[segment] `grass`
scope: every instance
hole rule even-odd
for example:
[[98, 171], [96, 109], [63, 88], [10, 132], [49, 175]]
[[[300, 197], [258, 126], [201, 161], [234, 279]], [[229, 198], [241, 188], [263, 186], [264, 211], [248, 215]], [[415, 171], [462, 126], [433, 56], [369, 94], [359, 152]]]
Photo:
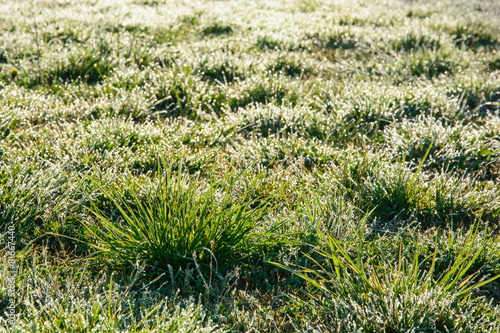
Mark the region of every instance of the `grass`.
[[[83, 221], [86, 231], [98, 241], [97, 249], [108, 255], [115, 255], [128, 263], [137, 259], [147, 262], [165, 270], [169, 267], [177, 267], [190, 262], [206, 264], [215, 260], [215, 266], [249, 255], [258, 244], [252, 244], [247, 235], [259, 225], [263, 217], [274, 208], [268, 206], [267, 199], [260, 198], [250, 199], [248, 195], [255, 185], [249, 183], [249, 189], [244, 190], [234, 187], [242, 173], [232, 179], [225, 177], [217, 181], [211, 177], [207, 189], [200, 189], [199, 180], [183, 176], [181, 167], [175, 175], [170, 167], [159, 175], [160, 184], [145, 198], [139, 198], [137, 191], [132, 187], [127, 198], [121, 198], [122, 188], [108, 190], [100, 188], [107, 200], [112, 201], [118, 210], [122, 221], [110, 218], [89, 198], [91, 205], [90, 210], [95, 219]], [[261, 177], [257, 177], [254, 181], [262, 181]]]
[[[499, 6], [496, 2], [362, 1], [315, 0], [240, 2], [147, 0], [62, 2], [6, 0], [0, 4], [0, 206], [1, 261], [0, 280], [0, 331], [25, 332], [161, 331], [216, 332], [500, 332], [500, 227], [500, 190], [498, 182], [500, 150]], [[15, 322], [9, 321], [10, 304], [14, 304]], [[13, 266], [17, 275], [13, 286], [11, 276]], [[14, 239], [15, 257], [10, 251]]]
[[[488, 279], [483, 278], [478, 282], [472, 282], [482, 269], [473, 274], [465, 275], [481, 254], [487, 243], [476, 244], [477, 229], [472, 229], [461, 244], [462, 249], [454, 261], [444, 271], [436, 273], [437, 243], [435, 253], [428, 254], [428, 250], [423, 250], [416, 236], [414, 252], [408, 259], [403, 253], [403, 239], [399, 241], [399, 254], [395, 261], [388, 258], [394, 257], [382, 249], [377, 249], [378, 257], [367, 258], [366, 253], [372, 252], [365, 247], [377, 246], [376, 242], [366, 243], [363, 227], [366, 220], [362, 220], [357, 240], [349, 242], [340, 242], [335, 238], [318, 230], [321, 240], [314, 256], [307, 256], [314, 264], [309, 267], [293, 271], [325, 294], [321, 307], [325, 313], [331, 313], [335, 318], [339, 330], [352, 330], [358, 327], [365, 331], [406, 331], [424, 326], [431, 330], [470, 329], [468, 321], [460, 319], [456, 313], [461, 311], [464, 303], [470, 302], [470, 296], [473, 291], [499, 278], [500, 274]], [[492, 319], [488, 324], [497, 325]], [[350, 249], [354, 250], [354, 256], [349, 253]], [[286, 269], [283, 265], [275, 264], [279, 267]]]

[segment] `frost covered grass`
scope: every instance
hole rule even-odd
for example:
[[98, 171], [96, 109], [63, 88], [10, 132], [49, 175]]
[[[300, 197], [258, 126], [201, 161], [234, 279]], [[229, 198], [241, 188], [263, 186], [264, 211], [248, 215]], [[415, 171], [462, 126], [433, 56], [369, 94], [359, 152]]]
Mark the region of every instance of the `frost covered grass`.
[[[15, 227], [17, 274], [15, 303], [16, 325], [8, 326], [8, 261], [4, 254], [0, 275], [0, 329], [22, 332], [182, 331], [191, 332], [389, 332], [430, 331], [485, 332], [500, 331], [500, 189], [498, 181], [500, 166], [500, 4], [485, 0], [463, 1], [343, 1], [315, 0], [231, 1], [109, 0], [105, 1], [7, 0], [0, 5], [0, 234], [4, 237], [10, 225]], [[2, 241], [1, 254], [7, 253], [7, 243]]]

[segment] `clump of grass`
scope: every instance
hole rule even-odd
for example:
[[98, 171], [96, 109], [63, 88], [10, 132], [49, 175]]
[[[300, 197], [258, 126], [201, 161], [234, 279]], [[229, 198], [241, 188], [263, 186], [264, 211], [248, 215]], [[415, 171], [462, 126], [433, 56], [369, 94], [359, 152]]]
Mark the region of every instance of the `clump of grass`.
[[273, 72], [280, 73], [284, 74], [291, 77], [298, 77], [302, 75], [307, 75], [313, 73], [315, 70], [312, 65], [306, 63], [303, 58], [300, 54], [294, 55], [296, 54], [287, 56], [285, 55], [280, 55], [273, 61], [268, 65], [268, 69]]
[[[48, 52], [44, 54], [42, 66], [43, 70], [37, 82], [50, 85], [57, 83], [70, 83], [78, 80], [87, 84], [94, 85], [105, 80], [104, 79], [116, 65], [116, 59], [113, 59], [111, 52], [111, 46], [104, 41], [100, 40], [97, 47], [88, 49], [88, 45], [80, 46], [74, 43], [65, 50], [57, 55]], [[24, 81], [20, 76], [18, 80], [22, 84], [28, 87], [35, 84], [35, 78], [31, 78], [31, 73], [24, 73]]]
[[303, 49], [305, 45], [300, 37], [294, 36], [292, 37], [281, 34], [275, 33], [265, 33], [257, 36], [256, 42], [256, 46], [261, 50], [286, 51], [290, 51]]
[[274, 103], [279, 105], [284, 104], [296, 105], [298, 103], [300, 96], [300, 82], [291, 80], [274, 74], [275, 75], [265, 76], [261, 75], [252, 77], [243, 82], [237, 91], [234, 92], [236, 96], [228, 96], [228, 105], [234, 109], [241, 107], [243, 108], [251, 104], [263, 104]]
[[402, 72], [414, 76], [423, 76], [429, 78], [436, 77], [443, 74], [446, 75], [451, 75], [456, 73], [462, 69], [467, 67], [467, 62], [465, 58], [461, 57], [454, 51], [451, 49], [442, 48], [436, 51], [425, 49], [419, 49], [398, 60], [398, 64], [400, 67]]
[[436, 11], [430, 8], [420, 8], [416, 7], [418, 8], [413, 8], [408, 11], [406, 15], [409, 18], [415, 18], [424, 19], [432, 16], [435, 12]]
[[479, 128], [470, 124], [441, 124], [433, 118], [425, 118], [419, 117], [414, 121], [408, 121], [404, 120], [387, 128], [383, 134], [384, 140], [392, 151], [398, 146], [396, 156], [404, 155], [406, 161], [416, 164], [430, 147], [430, 143], [434, 140], [434, 144], [424, 165], [424, 169], [446, 170], [450, 172], [459, 170], [480, 176], [481, 179], [492, 179], [498, 170], [499, 162], [499, 150], [498, 143], [493, 139], [500, 127], [494, 118], [486, 119], [487, 128]]
[[412, 174], [406, 167], [399, 165], [389, 165], [382, 156], [372, 155], [359, 156], [355, 158], [340, 154], [334, 160], [334, 164], [329, 175], [330, 179], [324, 179], [323, 193], [339, 193], [354, 203], [362, 211], [366, 212], [374, 210], [377, 227], [383, 230], [391, 230], [402, 224], [406, 224], [409, 218], [418, 211], [418, 207], [422, 204], [423, 194], [421, 185], [417, 180], [418, 174]]
[[[45, 251], [41, 253], [35, 251], [25, 258], [24, 264], [20, 265], [18, 273], [22, 283], [23, 294], [16, 299], [16, 320], [14, 326], [8, 323], [4, 314], [4, 303], [0, 302], [0, 325], [21, 332], [41, 331], [46, 332], [69, 332], [73, 331], [88, 332], [96, 331], [109, 333], [120, 331], [145, 332], [157, 329], [168, 332], [184, 330], [185, 332], [198, 333], [219, 332], [218, 328], [207, 315], [206, 310], [201, 304], [193, 299], [182, 299], [175, 295], [167, 296], [150, 283], [145, 283], [141, 278], [144, 268], [138, 265], [124, 278], [118, 274], [109, 274], [105, 272], [96, 273], [87, 265], [78, 265], [79, 273], [64, 274], [69, 270], [68, 262], [60, 259], [56, 260]], [[9, 275], [7, 270], [1, 270], [0, 279], [3, 287]], [[2, 288], [0, 294], [6, 298], [6, 289]], [[64, 278], [64, 285], [59, 281]]]
[[198, 117], [198, 112], [204, 98], [203, 94], [206, 90], [206, 84], [203, 84], [198, 76], [193, 74], [190, 67], [187, 67], [182, 69], [173, 71], [162, 77], [162, 81], [158, 83], [153, 95], [154, 105], [153, 110], [157, 111], [157, 114], [164, 114], [175, 117], [180, 116], [187, 117], [192, 119]]
[[61, 185], [64, 181], [65, 176], [58, 167], [52, 168], [22, 160], [16, 167], [12, 168], [7, 167], [4, 163], [0, 162], [0, 232], [4, 232], [9, 225], [13, 225], [16, 229], [16, 234], [20, 243], [27, 243], [31, 237], [40, 235], [40, 230], [44, 230], [58, 213], [62, 199], [60, 195], [62, 191]]
[[12, 112], [8, 112], [3, 113], [2, 111], [1, 117], [2, 115], [2, 120], [0, 120], [0, 140], [2, 140], [8, 136], [11, 132], [20, 122], [17, 118], [16, 120], [16, 115]]
[[479, 22], [468, 22], [464, 23], [459, 23], [454, 27], [449, 29], [448, 31], [453, 38], [457, 46], [464, 46], [467, 48], [476, 49], [480, 47], [485, 47], [494, 48], [498, 46], [500, 42], [500, 36], [495, 29]]
[[240, 67], [240, 62], [235, 59], [228, 57], [228, 54], [221, 52], [210, 54], [202, 58], [198, 66], [200, 74], [204, 80], [207, 80], [213, 83], [225, 84], [229, 84], [233, 82], [237, 79], [244, 78], [246, 74]]
[[243, 119], [242, 128], [247, 132], [255, 133], [263, 137], [267, 137], [273, 134], [277, 134], [281, 137], [286, 137], [292, 134], [312, 138], [324, 139], [329, 135], [325, 132], [331, 130], [328, 126], [328, 119], [322, 114], [305, 107], [288, 107], [269, 105], [265, 107], [260, 106], [254, 107], [249, 107], [240, 113]]
[[96, 240], [96, 248], [105, 254], [118, 257], [130, 262], [139, 258], [164, 269], [169, 266], [177, 266], [189, 263], [208, 263], [214, 260], [220, 264], [249, 254], [250, 248], [245, 246], [250, 240], [251, 232], [271, 209], [264, 198], [248, 200], [248, 191], [242, 193], [234, 186], [241, 173], [232, 178], [228, 175], [217, 181], [211, 178], [208, 184], [204, 186], [196, 179], [189, 178], [183, 174], [181, 169], [175, 174], [170, 167], [161, 175], [156, 190], [145, 198], [140, 198], [135, 190], [131, 190], [132, 202], [122, 199], [118, 189], [109, 190], [101, 189], [108, 200], [112, 201], [119, 212], [120, 218], [118, 222], [107, 216], [92, 201], [90, 211], [96, 221], [84, 219], [84, 225], [89, 234]]
[[231, 34], [234, 32], [234, 28], [230, 25], [222, 23], [217, 22], [213, 22], [215, 23], [210, 24], [205, 27], [201, 31], [203, 35], [216, 35]]
[[408, 52], [415, 51], [422, 48], [433, 50], [436, 50], [444, 46], [443, 36], [438, 35], [434, 35], [427, 31], [422, 31], [422, 29], [413, 28], [413, 29], [403, 32], [405, 33], [392, 41], [392, 48], [396, 51], [406, 51]]
[[292, 269], [279, 264], [274, 265], [290, 270], [319, 290], [323, 297], [311, 293], [310, 297], [316, 300], [313, 304], [320, 308], [320, 312], [326, 313], [339, 324], [337, 330], [351, 330], [357, 327], [357, 331], [367, 332], [380, 331], [437, 330], [451, 330], [476, 326], [474, 331], [484, 329], [495, 324], [494, 318], [471, 326], [468, 317], [465, 321], [458, 314], [472, 304], [474, 291], [498, 279], [500, 275], [475, 280], [476, 274], [470, 274], [469, 269], [482, 253], [485, 246], [477, 247], [477, 228], [472, 228], [466, 238], [459, 254], [449, 267], [436, 276], [437, 250], [429, 254], [416, 239], [413, 256], [408, 259], [404, 256], [403, 239], [400, 240], [398, 254], [395, 260], [383, 252], [374, 258], [368, 253], [374, 253], [373, 242], [369, 243], [365, 240], [364, 227], [360, 226], [357, 241], [343, 242], [317, 229], [321, 242], [312, 255], [306, 256], [313, 262], [308, 268]]
[[330, 49], [335, 49], [339, 48], [348, 50], [356, 47], [358, 39], [349, 29], [342, 28], [328, 34], [327, 34], [325, 42], [323, 47]]
[[0, 64], [7, 64], [8, 62], [8, 56], [5, 50], [0, 50]]
[[498, 76], [493, 74], [482, 78], [473, 80], [473, 79], [466, 77], [446, 85], [447, 90], [447, 94], [456, 98], [460, 107], [463, 112], [461, 116], [468, 120], [482, 118], [486, 116], [494, 114], [500, 110], [500, 95], [499, 80]]
[[465, 227], [484, 214], [486, 220], [496, 221], [495, 217], [499, 210], [496, 200], [497, 190], [491, 186], [479, 187], [475, 181], [462, 177], [457, 177], [450, 174], [435, 174], [431, 176], [423, 172], [423, 168], [430, 155], [433, 144], [431, 141], [418, 165], [413, 165], [413, 170], [402, 163], [394, 165], [385, 157], [378, 155], [366, 155], [362, 157], [353, 158], [345, 155], [332, 156], [333, 164], [329, 172], [321, 177], [323, 183], [320, 193], [327, 195], [337, 194], [343, 196], [354, 203], [362, 211], [367, 212], [373, 210], [373, 223], [379, 231], [393, 231], [417, 222], [420, 228], [427, 229], [434, 226]]
[[135, 152], [139, 146], [148, 144], [158, 143], [161, 139], [161, 132], [157, 128], [149, 127], [147, 131], [142, 131], [142, 128], [137, 126], [129, 119], [121, 119], [117, 117], [108, 118], [97, 120], [89, 124], [78, 129], [84, 141], [84, 146], [89, 152], [98, 153], [105, 151], [111, 151], [125, 147], [130, 149]]

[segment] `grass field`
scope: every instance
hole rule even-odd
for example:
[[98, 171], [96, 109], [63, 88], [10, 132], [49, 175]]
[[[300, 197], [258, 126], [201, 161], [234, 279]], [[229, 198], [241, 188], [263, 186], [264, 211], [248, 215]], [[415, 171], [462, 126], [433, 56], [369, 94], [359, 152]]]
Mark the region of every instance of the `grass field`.
[[426, 1], [272, 0], [263, 1], [83, 0], [1, 0], [0, 5], [0, 205], [0, 331], [23, 332], [500, 332], [500, 254], [500, 2], [483, 0]]

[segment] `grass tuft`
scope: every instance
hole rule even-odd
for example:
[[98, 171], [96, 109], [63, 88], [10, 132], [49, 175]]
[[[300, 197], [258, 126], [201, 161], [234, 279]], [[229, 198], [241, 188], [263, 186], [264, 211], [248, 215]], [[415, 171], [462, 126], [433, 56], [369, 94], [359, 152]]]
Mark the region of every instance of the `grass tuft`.
[[111, 190], [101, 189], [107, 199], [113, 202], [119, 213], [120, 220], [116, 221], [103, 213], [94, 202], [89, 210], [97, 221], [97, 225], [90, 220], [83, 221], [86, 231], [98, 241], [95, 247], [104, 253], [114, 255], [128, 262], [133, 262], [137, 259], [146, 261], [162, 269], [172, 266], [200, 263], [222, 265], [229, 261], [249, 255], [251, 237], [251, 233], [270, 210], [266, 200], [259, 198], [248, 200], [248, 195], [255, 183], [242, 192], [235, 185], [242, 173], [230, 178], [228, 175], [219, 180], [210, 179], [209, 183], [204, 186], [197, 179], [184, 176], [181, 169], [174, 173], [171, 165], [160, 178], [157, 188], [145, 198], [140, 198], [136, 190], [131, 189], [131, 201], [121, 197], [118, 189]]

